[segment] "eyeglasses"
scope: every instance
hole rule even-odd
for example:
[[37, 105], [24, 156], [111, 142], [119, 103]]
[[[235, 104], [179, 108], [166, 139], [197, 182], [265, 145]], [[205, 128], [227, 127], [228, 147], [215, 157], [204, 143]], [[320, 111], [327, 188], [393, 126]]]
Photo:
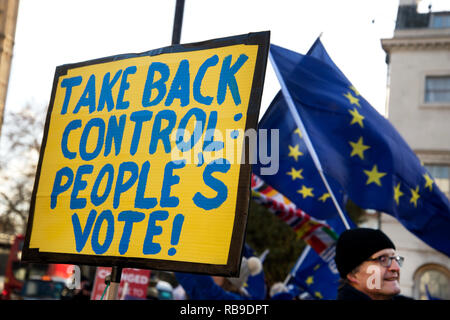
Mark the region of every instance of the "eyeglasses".
[[381, 266], [389, 268], [391, 266], [393, 259], [394, 261], [395, 259], [401, 268], [404, 261], [404, 257], [398, 256], [390, 256], [382, 255], [382, 256], [375, 258], [366, 260], [369, 261], [377, 261], [379, 262]]

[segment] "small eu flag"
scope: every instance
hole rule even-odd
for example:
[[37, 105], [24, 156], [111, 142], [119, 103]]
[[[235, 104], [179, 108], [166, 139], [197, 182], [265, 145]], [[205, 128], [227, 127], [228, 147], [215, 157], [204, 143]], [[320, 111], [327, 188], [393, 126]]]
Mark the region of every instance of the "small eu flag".
[[302, 259], [301, 264], [298, 269], [292, 271], [292, 277], [289, 282], [294, 284], [310, 294], [313, 298], [320, 300], [335, 300], [337, 296], [337, 292], [340, 278], [338, 271], [334, 272], [326, 262], [324, 262], [314, 250], [308, 250], [306, 247], [303, 255], [298, 259]]

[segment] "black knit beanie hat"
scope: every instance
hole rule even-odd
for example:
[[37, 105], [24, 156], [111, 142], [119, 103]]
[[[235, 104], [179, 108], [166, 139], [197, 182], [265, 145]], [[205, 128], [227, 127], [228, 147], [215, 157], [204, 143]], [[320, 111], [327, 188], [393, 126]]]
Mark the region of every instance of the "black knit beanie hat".
[[384, 249], [391, 248], [395, 250], [395, 246], [391, 240], [380, 230], [365, 228], [358, 228], [347, 230], [341, 233], [336, 245], [336, 253], [335, 260], [337, 268], [340, 274], [341, 278], [345, 279], [347, 274], [375, 253]]

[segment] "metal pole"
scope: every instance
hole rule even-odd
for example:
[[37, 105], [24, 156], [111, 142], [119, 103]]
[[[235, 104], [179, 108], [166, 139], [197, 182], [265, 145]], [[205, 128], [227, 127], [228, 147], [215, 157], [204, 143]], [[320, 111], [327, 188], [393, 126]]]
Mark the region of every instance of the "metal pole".
[[181, 34], [183, 16], [184, 8], [184, 0], [177, 0], [176, 3], [175, 13], [173, 29], [172, 40], [172, 45], [179, 44], [180, 44]]
[[121, 267], [113, 266], [112, 268], [110, 285], [108, 289], [106, 300], [117, 300], [118, 298], [118, 291], [121, 279], [122, 269]]

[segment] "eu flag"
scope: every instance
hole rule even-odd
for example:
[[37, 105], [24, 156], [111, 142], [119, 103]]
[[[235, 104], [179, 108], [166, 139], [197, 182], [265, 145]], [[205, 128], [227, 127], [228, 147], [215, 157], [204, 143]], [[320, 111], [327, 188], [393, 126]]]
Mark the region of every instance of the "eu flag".
[[[320, 300], [335, 300], [337, 296], [337, 292], [339, 284], [340, 276], [334, 261], [335, 251], [331, 255], [330, 253], [326, 259], [307, 247], [304, 250], [300, 256], [296, 264], [290, 272], [291, 276], [289, 283], [292, 283], [306, 291], [313, 297]], [[340, 234], [346, 229], [342, 221], [338, 215], [336, 215], [327, 221], [328, 225], [333, 228], [336, 233]], [[357, 227], [349, 218], [348, 221], [351, 228]]]
[[375, 209], [390, 214], [395, 217], [410, 231], [432, 247], [450, 256], [450, 202], [437, 186], [417, 157], [393, 126], [370, 105], [330, 59], [319, 39], [318, 39], [313, 47], [314, 54], [302, 55], [271, 44], [270, 53], [274, 68], [280, 81], [286, 104], [298, 115], [321, 163], [325, 175], [332, 178], [353, 201], [362, 208]]

